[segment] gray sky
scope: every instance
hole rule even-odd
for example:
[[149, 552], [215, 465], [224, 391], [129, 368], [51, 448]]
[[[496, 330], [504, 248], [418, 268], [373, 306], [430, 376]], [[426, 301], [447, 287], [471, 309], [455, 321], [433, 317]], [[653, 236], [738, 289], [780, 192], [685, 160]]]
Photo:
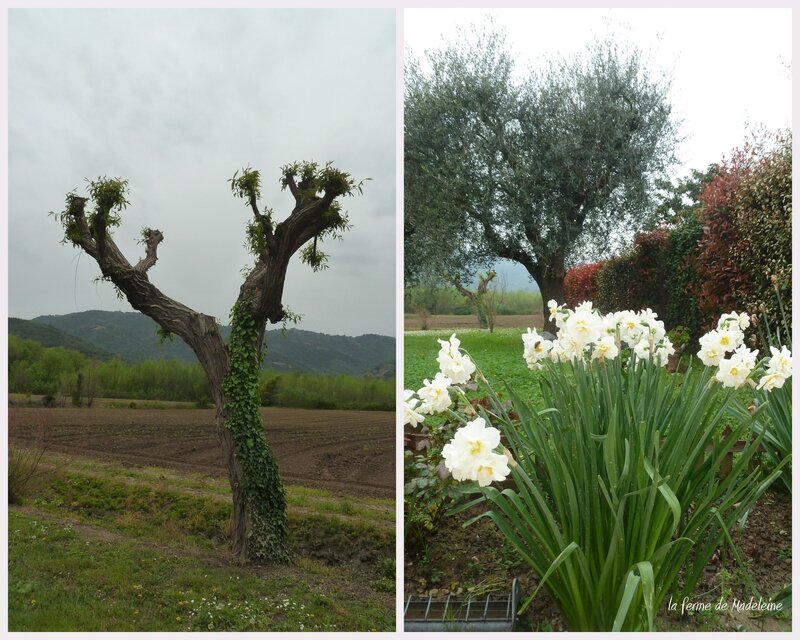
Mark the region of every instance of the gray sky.
[[26, 318], [94, 309], [131, 310], [127, 302], [118, 300], [110, 283], [93, 283], [100, 270], [91, 258], [72, 246], [58, 244], [64, 233], [47, 211], [62, 211], [66, 192], [85, 193], [85, 179], [106, 175], [130, 180], [130, 203], [114, 239], [132, 263], [144, 254], [136, 240], [142, 227], [156, 227], [164, 232], [158, 263], [149, 273], [151, 281], [169, 296], [226, 322], [242, 280], [241, 270], [253, 262], [243, 247], [249, 208], [232, 196], [227, 179], [246, 164], [262, 171], [262, 200], [281, 221], [291, 210], [293, 199], [279, 188], [279, 166], [295, 161], [332, 162], [358, 179], [367, 178], [363, 195], [342, 201], [354, 226], [341, 241], [326, 241], [321, 248], [330, 254], [330, 269], [316, 274], [295, 259], [289, 268], [283, 304], [304, 316], [299, 328], [334, 334], [395, 334], [395, 10], [183, 10], [11, 10], [9, 26], [9, 316]]
[[676, 175], [686, 175], [692, 169], [702, 170], [744, 142], [748, 124], [763, 124], [772, 130], [791, 126], [792, 94], [791, 76], [792, 34], [791, 9], [675, 9], [590, 9], [586, 8], [558, 9], [529, 8], [525, 9], [407, 9], [404, 14], [404, 43], [419, 57], [427, 50], [440, 48], [457, 36], [457, 29], [480, 23], [490, 14], [506, 30], [508, 43], [515, 57], [516, 71], [521, 75], [543, 63], [553, 54], [572, 55], [581, 51], [592, 38], [608, 36], [626, 41], [641, 49], [655, 71], [667, 74], [672, 80], [670, 99], [685, 139], [677, 153], [681, 162]]

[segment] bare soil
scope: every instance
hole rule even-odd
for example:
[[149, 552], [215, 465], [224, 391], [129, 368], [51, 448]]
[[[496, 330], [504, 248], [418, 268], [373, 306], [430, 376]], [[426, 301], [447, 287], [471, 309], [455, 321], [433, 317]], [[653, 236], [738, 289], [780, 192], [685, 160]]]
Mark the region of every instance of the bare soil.
[[[9, 442], [27, 445], [38, 444], [44, 439], [47, 451], [79, 454], [103, 460], [114, 460], [141, 466], [159, 466], [220, 476], [226, 475], [214, 420], [215, 410], [185, 409], [86, 409], [64, 408], [42, 409], [14, 408], [9, 411]], [[348, 495], [393, 498], [395, 494], [395, 418], [394, 412], [344, 411], [265, 408], [262, 413], [267, 439], [286, 483], [325, 489]]]
[[[414, 595], [430, 595], [438, 598], [453, 594], [485, 595], [489, 592], [509, 594], [514, 577], [519, 581], [521, 601], [525, 601], [538, 585], [538, 579], [505, 543], [494, 525], [486, 518], [466, 528], [461, 525], [469, 518], [481, 512], [471, 511], [455, 517], [443, 519], [420, 548], [406, 550], [404, 581], [405, 598]], [[756, 589], [767, 600], [792, 581], [791, 555], [792, 543], [791, 497], [783, 493], [767, 492], [750, 512], [745, 529], [735, 534], [734, 541]], [[658, 630], [683, 631], [788, 631], [791, 627], [791, 618], [760, 617], [748, 611], [713, 612], [707, 615], [669, 613], [665, 602], [656, 622]], [[693, 601], [700, 603], [715, 603], [722, 599], [732, 606], [734, 598], [747, 603], [754, 597], [735, 558], [723, 551], [717, 565], [710, 565], [697, 587]], [[516, 630], [565, 631], [565, 623], [553, 601], [543, 588], [519, 621]]]
[[[414, 314], [404, 314], [404, 331], [414, 330], [479, 329], [479, 323], [476, 315], [432, 315], [425, 317]], [[512, 328], [525, 329], [531, 327], [542, 328], [544, 324], [543, 314], [539, 313], [528, 315], [508, 315], [496, 316], [495, 328]]]

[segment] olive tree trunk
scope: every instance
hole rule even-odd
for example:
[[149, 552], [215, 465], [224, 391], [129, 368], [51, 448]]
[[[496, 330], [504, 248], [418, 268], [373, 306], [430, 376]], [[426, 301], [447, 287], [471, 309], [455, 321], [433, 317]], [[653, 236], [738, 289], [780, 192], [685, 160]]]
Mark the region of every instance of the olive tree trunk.
[[555, 300], [560, 306], [564, 301], [564, 293], [563, 276], [559, 277], [547, 276], [540, 276], [536, 281], [539, 286], [542, 299], [544, 322], [544, 330], [556, 335], [558, 330], [554, 322], [551, 318], [547, 306], [548, 300]]
[[457, 275], [450, 278], [450, 280], [458, 292], [463, 296], [468, 299], [478, 319], [479, 328], [493, 330], [493, 326], [490, 326], [486, 307], [485, 298], [487, 294], [489, 284], [496, 276], [496, 272], [490, 271], [484, 276], [479, 273], [479, 282], [475, 292], [468, 290], [462, 285], [460, 277]]

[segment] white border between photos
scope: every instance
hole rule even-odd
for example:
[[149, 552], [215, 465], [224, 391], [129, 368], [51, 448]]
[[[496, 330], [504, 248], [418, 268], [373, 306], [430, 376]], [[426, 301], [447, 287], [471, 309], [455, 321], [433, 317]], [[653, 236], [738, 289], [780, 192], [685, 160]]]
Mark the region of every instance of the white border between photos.
[[[207, 0], [158, 2], [154, 0], [120, 2], [96, 0], [72, 2], [34, 2], [1, 0], [0, 39], [8, 43], [8, 8], [66, 8], [71, 7], [94, 8], [325, 8], [379, 8], [396, 10], [396, 178], [396, 269], [395, 280], [397, 413], [396, 418], [396, 598], [397, 630], [393, 632], [370, 633], [369, 636], [394, 637], [406, 635], [402, 630], [404, 578], [403, 535], [403, 436], [402, 413], [403, 372], [403, 115], [403, 9], [408, 8], [480, 8], [494, 4], [474, 0], [429, 2], [402, 0], [382, 0], [351, 2], [339, 0], [318, 1], [305, 0], [277, 2], [268, 0], [211, 1]], [[536, 1], [507, 0], [491, 8], [541, 8], [554, 6], [580, 8], [634, 7], [697, 7], [698, 3], [687, 0], [660, 2], [647, 2], [627, 0], [613, 2], [579, 1], [560, 3]], [[1, 161], [0, 192], [3, 202], [1, 227], [6, 250], [8, 246], [8, 48], [4, 46], [0, 55], [6, 80], [3, 86], [4, 105], [0, 137], [4, 151]], [[2, 354], [0, 361], [0, 399], [8, 406], [7, 368], [8, 268], [7, 258], [0, 265], [0, 304], [5, 316], [0, 335]], [[0, 627], [4, 635], [23, 637], [21, 633], [8, 633], [7, 586], [8, 568], [8, 512], [4, 508], [0, 517], [4, 542], [0, 551], [3, 575], [0, 587], [4, 604], [0, 617]], [[767, 7], [794, 8], [791, 0], [774, 1], [760, 4], [738, 0], [707, 0], [699, 5], [706, 8]], [[349, 637], [349, 633], [268, 633], [258, 635], [272, 637], [285, 636], [294, 638], [344, 636]], [[7, 445], [8, 413], [4, 410], [2, 424], [6, 437], [3, 458], [3, 488], [7, 492]], [[798, 223], [793, 227], [793, 261], [800, 257]], [[80, 636], [76, 634], [43, 633], [26, 633], [24, 638]], [[421, 633], [413, 636], [423, 638], [459, 637], [463, 634], [447, 633]], [[800, 103], [796, 68], [793, 72], [795, 113]], [[115, 633], [98, 635], [160, 636], [178, 634]], [[678, 632], [658, 633], [659, 638], [686, 637]], [[775, 636], [785, 638], [786, 634], [754, 633], [748, 635], [763, 638]], [[800, 21], [800, 11], [794, 11], [792, 19], [795, 34]], [[796, 562], [793, 567], [793, 581], [797, 583], [800, 572]], [[795, 182], [800, 174], [800, 163], [795, 162], [793, 174]], [[198, 632], [190, 635], [219, 638], [219, 634]], [[800, 380], [793, 379], [793, 391], [796, 395], [800, 389]], [[792, 291], [795, 299], [800, 288], [795, 277]], [[793, 512], [798, 513], [799, 497], [793, 500]], [[560, 633], [557, 637], [578, 637], [577, 633]], [[795, 139], [794, 155], [800, 154], [800, 143]], [[479, 633], [470, 637], [496, 637], [492, 634]], [[221, 635], [234, 637], [239, 634], [229, 632]], [[792, 544], [797, 552], [797, 535]], [[723, 636], [728, 634], [715, 633], [708, 636]], [[794, 196], [793, 203], [796, 208], [798, 197]], [[794, 333], [800, 320], [795, 319]], [[795, 444], [795, 455], [800, 445]]]

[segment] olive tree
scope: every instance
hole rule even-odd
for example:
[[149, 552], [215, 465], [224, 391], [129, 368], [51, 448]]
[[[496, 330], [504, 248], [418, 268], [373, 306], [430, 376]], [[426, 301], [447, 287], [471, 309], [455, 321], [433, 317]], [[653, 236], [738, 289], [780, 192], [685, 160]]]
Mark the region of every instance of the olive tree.
[[73, 192], [67, 195], [65, 209], [58, 217], [65, 230], [64, 241], [81, 248], [99, 264], [103, 279], [110, 281], [132, 306], [153, 319], [165, 334], [179, 335], [194, 351], [208, 379], [216, 407], [216, 424], [232, 491], [233, 513], [232, 549], [238, 560], [286, 561], [289, 557], [285, 534], [286, 512], [284, 491], [277, 466], [266, 440], [259, 411], [258, 376], [264, 350], [265, 324], [286, 321], [288, 312], [282, 305], [284, 283], [290, 258], [299, 251], [302, 260], [316, 270], [326, 267], [326, 256], [318, 247], [319, 240], [342, 233], [350, 225], [338, 198], [361, 192], [361, 183], [329, 164], [323, 167], [309, 161], [281, 167], [281, 188], [288, 188], [295, 200], [292, 212], [279, 223], [270, 208], [259, 209], [261, 174], [248, 166], [229, 180], [234, 197], [242, 198], [253, 214], [246, 230], [246, 245], [255, 257], [255, 264], [246, 275], [231, 313], [231, 334], [226, 345], [215, 319], [167, 296], [151, 282], [148, 273], [156, 265], [158, 248], [164, 237], [159, 229], [143, 229], [144, 257], [134, 264], [128, 261], [113, 240], [112, 230], [121, 224], [121, 211], [129, 205], [127, 180], [102, 177], [88, 183], [88, 198]]
[[405, 123], [405, 225], [406, 279], [416, 281], [458, 271], [466, 278], [502, 257], [522, 264], [541, 290], [543, 300], [563, 301], [563, 278], [570, 262], [607, 253], [624, 236], [643, 226], [650, 211], [653, 187], [673, 160], [676, 132], [667, 95], [667, 81], [653, 78], [638, 51], [607, 42], [595, 42], [580, 56], [558, 59], [518, 80], [502, 33], [488, 28], [428, 56], [429, 70], [411, 56], [406, 68]]

